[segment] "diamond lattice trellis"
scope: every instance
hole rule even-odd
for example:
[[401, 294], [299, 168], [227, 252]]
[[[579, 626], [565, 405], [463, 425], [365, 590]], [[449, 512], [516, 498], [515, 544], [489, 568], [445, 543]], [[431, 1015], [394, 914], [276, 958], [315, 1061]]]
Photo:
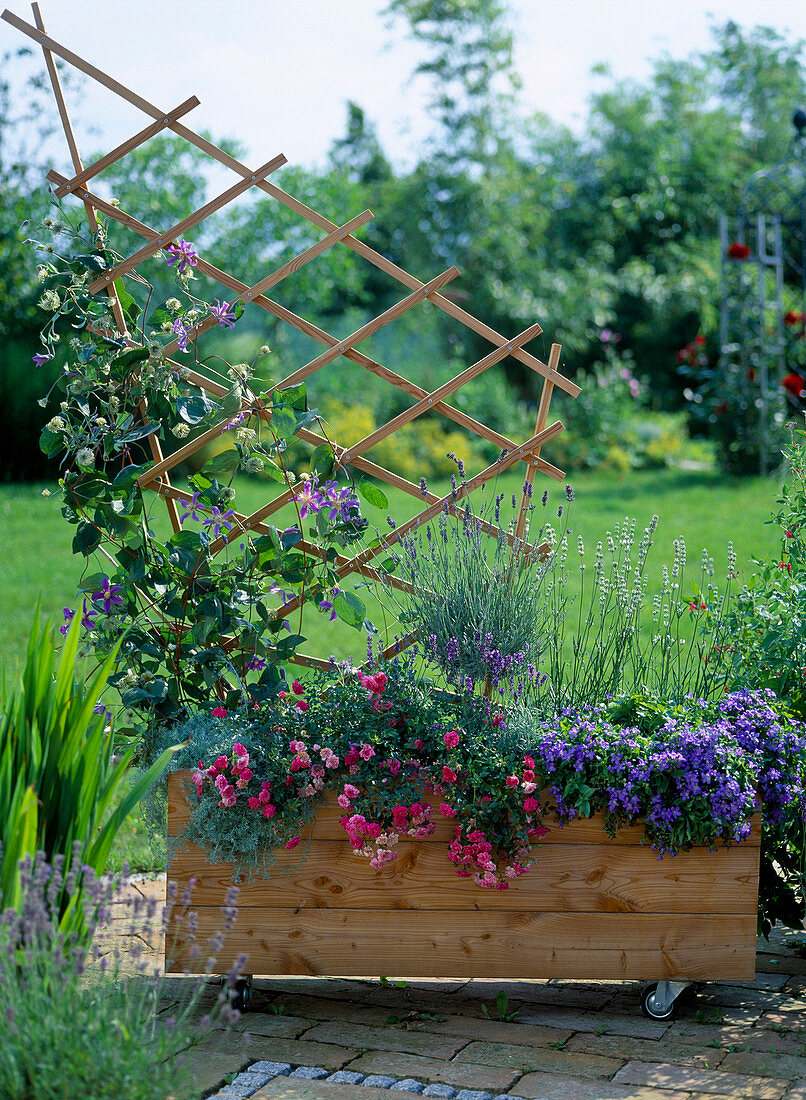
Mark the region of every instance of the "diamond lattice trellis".
[[[254, 171], [179, 121], [200, 102], [195, 96], [166, 113], [50, 37], [46, 32], [38, 4], [32, 4], [34, 25], [6, 10], [1, 17], [42, 48], [73, 165], [71, 178], [52, 170], [47, 175], [58, 198], [71, 195], [83, 203], [91, 232], [97, 232], [97, 211], [146, 241], [113, 269], [100, 275], [88, 288], [94, 293], [107, 294], [119, 333], [132, 346], [139, 346], [127, 331], [122, 309], [112, 290], [114, 280], [130, 272], [249, 189], [256, 188], [326, 233], [319, 241], [251, 286], [200, 258], [196, 268], [245, 304], [262, 310], [322, 344], [326, 350], [278, 382], [279, 388], [295, 385], [342, 357], [409, 395], [415, 403], [382, 426], [348, 446], [333, 443], [314, 431], [302, 430], [299, 437], [314, 446], [328, 442], [333, 448], [337, 465], [351, 467], [415, 497], [427, 507], [386, 535], [381, 544], [336, 561], [339, 578], [357, 574], [380, 581], [372, 559], [440, 512], [516, 463], [525, 463], [525, 482], [532, 486], [537, 472], [561, 482], [565, 475], [541, 456], [541, 447], [564, 429], [561, 422], [547, 423], [554, 387], [575, 398], [580, 388], [559, 372], [560, 345], [553, 344], [546, 364], [527, 351], [526, 344], [543, 331], [537, 322], [509, 340], [439, 292], [460, 273], [454, 266], [424, 283], [352, 235], [354, 231], [373, 217], [367, 210], [339, 226], [270, 182], [269, 175], [286, 162], [280, 154]], [[237, 174], [238, 182], [172, 227], [162, 230], [150, 227], [92, 192], [89, 181], [163, 130], [169, 130]], [[344, 339], [337, 338], [268, 297], [266, 293], [330, 247], [346, 247], [408, 289], [408, 295]], [[357, 349], [360, 343], [410, 309], [426, 300], [491, 343], [493, 350], [430, 393]], [[371, 448], [426, 412], [436, 412], [501, 449], [502, 457], [471, 477], [451, 496], [440, 498], [366, 457]], [[56, 67], [57, 56], [136, 107], [154, 121], [87, 168], [82, 163]], [[533, 435], [519, 444], [448, 403], [461, 387], [510, 355], [544, 379]], [[171, 484], [171, 471], [220, 434], [230, 415], [166, 458], [155, 435], [147, 437], [155, 464], [139, 478], [141, 487], [158, 493], [165, 501], [174, 531], [180, 530], [176, 501], [188, 495]], [[211, 545], [212, 554], [220, 553], [227, 541], [269, 531], [264, 521], [290, 501], [294, 491], [289, 487], [250, 515], [236, 514], [234, 529]], [[168, 361], [189, 383], [217, 398], [228, 394], [225, 387], [171, 359], [179, 347], [174, 340], [163, 349]], [[514, 534], [507, 535], [511, 542], [525, 537], [529, 495], [524, 488]], [[271, 415], [259, 399], [249, 396], [242, 410], [268, 421]], [[328, 666], [321, 657], [296, 654], [298, 664]], [[285, 617], [300, 607], [299, 597], [276, 610]], [[387, 647], [386, 656], [410, 643], [411, 634]], [[210, 317], [196, 327], [194, 339], [216, 323]], [[317, 548], [304, 540], [296, 544], [305, 553], [317, 553]], [[489, 534], [499, 534], [495, 525], [483, 524]]]

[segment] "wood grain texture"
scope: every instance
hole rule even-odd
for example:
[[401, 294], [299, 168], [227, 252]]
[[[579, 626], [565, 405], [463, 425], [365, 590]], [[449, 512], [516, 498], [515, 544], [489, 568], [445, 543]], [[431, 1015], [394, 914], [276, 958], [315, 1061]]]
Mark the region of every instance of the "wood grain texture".
[[[398, 859], [381, 871], [374, 871], [365, 857], [355, 856], [344, 834], [342, 840], [313, 841], [307, 851], [277, 852], [268, 877], [240, 884], [239, 905], [273, 908], [385, 909], [490, 911], [595, 912], [705, 914], [752, 911], [756, 903], [758, 850], [750, 847], [706, 852], [696, 850], [660, 862], [649, 847], [608, 844], [571, 845], [551, 844], [536, 848], [534, 866], [505, 891], [483, 891], [472, 880], [456, 877], [444, 845], [408, 841], [398, 844]], [[233, 878], [230, 865], [210, 865], [203, 850], [191, 845], [169, 865], [168, 876], [183, 889], [194, 878], [193, 906], [212, 907], [218, 906]]]
[[[659, 862], [651, 849], [640, 844], [643, 828], [636, 824], [611, 841], [603, 831], [601, 816], [551, 830], [537, 848], [535, 866], [506, 891], [484, 890], [456, 876], [443, 847], [453, 831], [453, 823], [440, 817], [435, 834], [423, 842], [402, 841], [397, 862], [377, 873], [364, 858], [354, 856], [338, 821], [341, 811], [333, 802], [322, 806], [303, 836], [308, 849], [277, 853], [273, 877], [241, 883], [237, 925], [229, 935], [220, 961], [223, 971], [241, 951], [249, 956], [248, 969], [252, 973], [368, 976], [382, 974], [453, 977], [680, 978], [710, 980], [749, 978], [754, 974], [759, 847], [757, 814], [751, 843], [711, 852], [701, 848]], [[231, 867], [209, 865], [202, 850], [190, 845], [174, 854], [167, 875], [182, 891], [192, 878], [201, 939], [209, 937], [222, 924], [221, 904], [231, 881]], [[169, 835], [177, 835], [188, 821], [187, 771], [169, 776]], [[182, 913], [166, 943], [166, 964], [174, 969], [195, 968], [182, 934]]]
[[[256, 974], [451, 977], [634, 979], [684, 978], [705, 980], [746, 979], [754, 976], [756, 932], [755, 915], [689, 916], [616, 914], [475, 913], [435, 911], [272, 910], [240, 906], [235, 927], [227, 936], [219, 965], [225, 971], [240, 951], [248, 956], [246, 971]], [[180, 925], [176, 938], [169, 936], [166, 950], [172, 969], [198, 968], [186, 950]], [[201, 909], [198, 915], [198, 939], [203, 944], [223, 923], [219, 910]]]

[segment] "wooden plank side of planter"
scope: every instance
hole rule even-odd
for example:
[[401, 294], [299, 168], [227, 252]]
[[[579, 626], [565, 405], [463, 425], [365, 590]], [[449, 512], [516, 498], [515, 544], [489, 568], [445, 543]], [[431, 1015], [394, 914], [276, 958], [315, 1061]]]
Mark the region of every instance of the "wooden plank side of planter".
[[[248, 968], [252, 973], [366, 976], [391, 973], [423, 977], [506, 977], [618, 979], [682, 978], [704, 980], [745, 979], [754, 976], [758, 859], [758, 821], [754, 822], [754, 843], [713, 851], [698, 849], [661, 861], [641, 842], [641, 825], [622, 832], [614, 842], [603, 833], [601, 817], [553, 830], [537, 849], [535, 866], [506, 891], [482, 890], [470, 881], [457, 878], [440, 844], [404, 841], [397, 861], [379, 873], [353, 854], [337, 821], [337, 808], [324, 807], [325, 827], [318, 816], [309, 832], [308, 851], [277, 852], [273, 877], [242, 883], [236, 928], [228, 934], [222, 969], [241, 951], [249, 956]], [[198, 913], [198, 941], [203, 944], [223, 923], [220, 907], [231, 881], [231, 867], [209, 865], [202, 850], [190, 846], [175, 853], [167, 874], [182, 889], [195, 877], [193, 904]], [[169, 833], [176, 835], [187, 821], [186, 774], [169, 780]], [[166, 941], [166, 959], [171, 969], [196, 968], [182, 935], [181, 913]], [[448, 821], [442, 843], [452, 834]]]
[[[553, 824], [546, 818], [545, 824], [550, 826], [549, 833], [540, 840], [540, 845], [555, 844], [594, 844], [640, 845], [645, 833], [641, 823], [619, 830], [615, 839], [610, 839], [604, 831], [604, 818], [601, 813], [587, 819], [581, 819], [565, 825]], [[318, 804], [314, 821], [300, 830], [303, 840], [335, 840], [346, 841], [346, 835], [338, 820], [345, 812], [329, 797]], [[178, 771], [168, 776], [168, 835], [177, 835], [187, 823], [190, 812], [185, 791], [190, 786], [190, 771]], [[454, 836], [454, 823], [435, 812], [434, 819], [436, 827], [434, 834], [417, 843], [445, 844]], [[742, 847], [760, 847], [760, 815], [756, 814], [753, 819], [751, 835], [742, 843]]]
[[[634, 979], [679, 978], [709, 980], [752, 978], [755, 970], [756, 913], [715, 916], [646, 915], [620, 914], [471, 913], [451, 911], [284, 910], [240, 907], [236, 925], [219, 960], [225, 970], [240, 951], [248, 956], [247, 971], [258, 974], [378, 976], [452, 977]], [[167, 949], [173, 970], [196, 968], [180, 932]], [[222, 925], [219, 910], [199, 909], [197, 937], [202, 944]]]
[[[436, 909], [565, 912], [705, 913], [753, 912], [757, 901], [758, 849], [741, 847], [710, 852], [700, 849], [660, 861], [650, 848], [633, 845], [548, 845], [536, 848], [534, 866], [505, 891], [482, 890], [470, 879], [458, 878], [443, 846], [416, 842], [400, 843], [396, 861], [377, 872], [365, 857], [356, 857], [346, 839], [331, 841], [312, 841], [301, 862], [302, 849], [277, 852], [268, 877], [240, 883], [238, 905], [293, 909], [300, 907], [360, 910], [393, 909], [432, 910]], [[168, 874], [182, 892], [193, 877], [193, 906], [218, 906], [231, 883], [231, 865], [210, 865], [203, 850], [189, 845], [172, 861]]]

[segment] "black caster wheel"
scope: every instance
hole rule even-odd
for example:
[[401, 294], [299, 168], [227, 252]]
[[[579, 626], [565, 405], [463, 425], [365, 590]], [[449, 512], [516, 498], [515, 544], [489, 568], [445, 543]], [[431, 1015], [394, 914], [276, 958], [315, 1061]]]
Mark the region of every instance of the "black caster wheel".
[[641, 995], [641, 1008], [643, 1015], [653, 1020], [666, 1022], [674, 1019], [676, 1014], [677, 1002], [676, 998], [667, 1003], [659, 996], [659, 984], [665, 987], [666, 983], [652, 983], [644, 988]]
[[240, 978], [235, 982], [230, 991], [229, 997], [231, 1009], [232, 1008], [242, 1013], [247, 1010], [252, 994], [251, 986], [248, 980], [244, 978]]

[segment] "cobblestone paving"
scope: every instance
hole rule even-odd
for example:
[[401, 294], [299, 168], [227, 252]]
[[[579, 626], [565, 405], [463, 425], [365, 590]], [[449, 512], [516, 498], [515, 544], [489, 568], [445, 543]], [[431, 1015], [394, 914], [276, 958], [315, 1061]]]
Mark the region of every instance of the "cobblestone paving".
[[[252, 1097], [261, 1100], [390, 1100], [394, 1092], [410, 1092], [463, 1100], [491, 1100], [506, 1096], [537, 1100], [608, 1100], [753, 1098], [757, 1100], [806, 1100], [806, 932], [776, 931], [770, 941], [759, 940], [756, 980], [748, 983], [710, 983], [694, 994], [684, 994], [676, 1020], [662, 1023], [646, 1019], [640, 1011], [641, 982], [517, 981], [407, 981], [404, 988], [391, 982], [317, 978], [256, 979], [252, 1003], [231, 1033], [209, 1029], [197, 1049], [199, 1096]], [[260, 1062], [286, 1064], [289, 1068], [268, 1083], [255, 1072], [245, 1085], [236, 1075]], [[141, 883], [130, 887], [144, 894], [161, 894], [163, 883]], [[181, 997], [183, 978], [172, 986]], [[502, 991], [507, 1002], [495, 1003]]]

